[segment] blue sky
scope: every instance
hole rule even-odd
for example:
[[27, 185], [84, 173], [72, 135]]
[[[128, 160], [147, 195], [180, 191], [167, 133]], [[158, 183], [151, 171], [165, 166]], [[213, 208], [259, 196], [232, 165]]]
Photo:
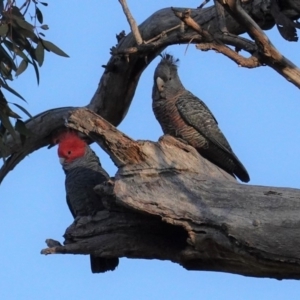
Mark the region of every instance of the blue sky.
[[[0, 238], [2, 242], [0, 249], [0, 299], [90, 299], [186, 299], [231, 299], [295, 299], [299, 297], [300, 287], [297, 281], [249, 278], [237, 275], [211, 272], [192, 272], [170, 262], [151, 260], [131, 260], [122, 258], [117, 271], [95, 275], [90, 273], [88, 256], [58, 255], [43, 257], [39, 251], [45, 247], [44, 239], [51, 238], [63, 241], [62, 235], [73, 220], [65, 201], [64, 175], [57, 157], [56, 148], [40, 150], [29, 155], [6, 177], [0, 188]], [[241, 68], [220, 54], [212, 52], [200, 52], [191, 44], [186, 51], [186, 45], [168, 47], [169, 52], [180, 59], [179, 73], [184, 85], [207, 104], [216, 117], [222, 130], [237, 155], [246, 167], [251, 177], [250, 184], [300, 188], [299, 147], [300, 109], [299, 90], [270, 68], [264, 67], [249, 70]], [[51, 27], [46, 33], [46, 38], [55, 43], [71, 56], [67, 59], [48, 53], [41, 71], [41, 83], [37, 86], [33, 70], [28, 70], [11, 85], [29, 101], [25, 107], [34, 115], [48, 109], [63, 106], [82, 106], [87, 104], [93, 95], [103, 71], [102, 65], [110, 59], [109, 48], [116, 44], [115, 34], [123, 30], [130, 32], [118, 1], [105, 1], [89, 0], [88, 5], [78, 1], [51, 1], [47, 8], [41, 7], [44, 14], [44, 22]], [[163, 133], [155, 119], [151, 107], [152, 76], [159, 57], [149, 65], [142, 76], [132, 104], [126, 118], [118, 128], [134, 139], [157, 140]], [[201, 2], [172, 0], [142, 2], [127, 0], [135, 19], [140, 23], [158, 9], [170, 6], [180, 7], [184, 6], [197, 7]], [[275, 29], [267, 32], [274, 45], [287, 57], [299, 66], [299, 44], [285, 42]], [[109, 158], [98, 146], [93, 145], [105, 169], [113, 176], [117, 170]]]

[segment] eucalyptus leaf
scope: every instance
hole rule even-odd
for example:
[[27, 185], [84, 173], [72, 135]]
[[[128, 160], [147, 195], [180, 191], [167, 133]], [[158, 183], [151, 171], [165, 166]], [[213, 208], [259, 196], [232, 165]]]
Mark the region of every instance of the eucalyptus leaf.
[[27, 60], [23, 59], [20, 64], [15, 74], [15, 76], [18, 76], [25, 71], [28, 66], [28, 64]]
[[43, 16], [41, 11], [36, 5], [36, 15], [39, 22], [41, 25], [43, 22]]
[[[7, 52], [2, 46], [1, 44], [0, 46], [0, 52], [6, 57], [6, 61], [3, 61], [7, 64], [9, 63], [11, 68], [15, 71], [17, 70], [15, 69], [17, 69], [15, 64], [13, 60], [9, 54]], [[9, 50], [14, 52], [13, 48], [13, 44], [10, 42], [6, 40], [4, 40], [4, 43], [5, 45], [8, 49]]]
[[16, 119], [20, 119], [21, 118], [18, 114], [11, 110], [12, 109], [8, 106], [7, 102], [3, 96], [0, 100], [0, 108], [1, 112], [5, 114], [7, 117], [11, 117]]
[[37, 82], [38, 86], [39, 84], [40, 79], [38, 67], [34, 59], [33, 58], [32, 63], [35, 71]]
[[0, 108], [1, 112], [5, 114], [6, 116], [16, 118], [16, 119], [21, 118], [18, 114], [11, 110], [11, 109], [8, 105], [8, 103], [4, 96], [2, 92], [0, 90]]
[[11, 14], [21, 19], [25, 19], [24, 18], [22, 14], [17, 6], [12, 6], [10, 12]]
[[16, 31], [18, 31], [19, 35], [21, 35], [21, 38], [25, 39], [24, 40], [28, 38], [32, 40], [33, 42], [38, 43], [38, 38], [35, 34], [33, 30], [29, 30], [22, 28], [20, 28]]
[[41, 41], [40, 40], [35, 50], [35, 53], [36, 59], [40, 67], [42, 66], [44, 59], [44, 49], [43, 45]]
[[19, 25], [20, 27], [32, 32], [34, 28], [34, 26], [29, 23], [28, 22], [17, 17], [16, 16], [15, 20], [18, 26]]
[[60, 56], [67, 57], [69, 57], [65, 52], [51, 42], [50, 41], [42, 40], [41, 38], [41, 40], [43, 44], [44, 48]]
[[10, 103], [16, 106], [17, 107], [22, 111], [30, 118], [32, 118], [32, 116], [25, 108], [20, 105], [16, 103]]
[[44, 24], [40, 27], [44, 30], [48, 30], [49, 28], [49, 26], [45, 24]]

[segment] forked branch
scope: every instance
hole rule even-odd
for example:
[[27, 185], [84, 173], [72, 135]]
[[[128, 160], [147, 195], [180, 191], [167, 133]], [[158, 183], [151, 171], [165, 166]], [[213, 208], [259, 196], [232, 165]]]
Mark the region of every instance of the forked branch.
[[42, 250], [42, 254], [93, 254], [104, 257], [121, 257], [171, 260], [189, 270], [206, 270], [227, 272], [257, 277], [286, 278], [300, 279], [300, 241], [299, 237], [300, 191], [295, 189], [254, 186], [239, 184], [228, 174], [204, 159], [192, 148], [169, 136], [162, 137], [158, 142], [142, 141], [134, 141], [116, 129], [99, 116], [88, 110], [77, 110], [70, 116], [68, 126], [77, 129], [95, 139], [112, 158], [119, 167], [113, 183], [107, 188], [100, 187], [101, 195], [106, 188], [106, 206], [109, 210], [100, 212], [94, 217], [85, 217], [78, 220], [68, 228], [65, 234], [65, 246], [52, 241], [47, 249]]
[[254, 39], [258, 47], [258, 53], [261, 63], [267, 65], [276, 71], [286, 79], [292, 83], [300, 89], [300, 69], [294, 64], [282, 55], [271, 42], [267, 36], [260, 27], [249, 15], [243, 8], [240, 3], [240, 0], [225, 0], [227, 1], [218, 0], [219, 3], [223, 5], [228, 12], [236, 19], [238, 23], [242, 25], [246, 30], [250, 36]]

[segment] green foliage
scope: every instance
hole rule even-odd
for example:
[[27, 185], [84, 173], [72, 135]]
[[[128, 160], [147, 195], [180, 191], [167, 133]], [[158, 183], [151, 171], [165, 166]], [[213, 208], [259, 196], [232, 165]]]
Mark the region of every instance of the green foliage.
[[[31, 117], [25, 108], [18, 104], [14, 103], [9, 103], [6, 99], [2, 91], [4, 89], [12, 94], [25, 101], [23, 97], [8, 84], [8, 81], [13, 81], [13, 76], [17, 77], [23, 73], [30, 64], [34, 69], [37, 81], [39, 84], [39, 67], [41, 67], [44, 61], [44, 54], [45, 50], [61, 56], [68, 57], [68, 55], [58, 47], [51, 42], [44, 39], [45, 34], [39, 30], [49, 30], [48, 25], [44, 24], [44, 17], [39, 5], [48, 6], [47, 2], [40, 2], [36, 0], [24, 0], [23, 4], [18, 6], [15, 0], [0, 0], [0, 152], [5, 152], [6, 142], [7, 136], [9, 135], [16, 139], [18, 138], [17, 131], [23, 142], [30, 133], [26, 128], [25, 123], [20, 120], [20, 116], [12, 110], [9, 104], [12, 104], [28, 116]], [[15, 119], [15, 126], [12, 125], [12, 118]], [[30, 15], [29, 11], [34, 11]]]

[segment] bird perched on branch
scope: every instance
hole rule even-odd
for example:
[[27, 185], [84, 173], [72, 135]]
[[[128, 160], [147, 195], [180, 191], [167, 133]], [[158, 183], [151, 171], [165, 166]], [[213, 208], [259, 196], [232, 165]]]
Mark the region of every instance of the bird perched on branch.
[[[99, 159], [88, 145], [73, 131], [62, 132], [56, 139], [57, 144], [58, 142], [58, 155], [64, 171], [66, 175], [65, 183], [67, 203], [74, 218], [84, 216], [93, 215], [97, 212], [104, 209], [101, 199], [101, 196], [95, 193], [94, 188], [96, 185], [108, 180], [109, 180], [109, 176], [106, 171], [102, 168]], [[118, 264], [118, 258], [103, 258], [92, 255], [90, 257], [91, 267], [92, 273], [100, 273], [115, 269]]]
[[170, 54], [164, 54], [154, 73], [154, 83], [152, 95], [153, 100], [152, 105], [155, 116], [161, 126], [164, 133], [179, 138], [183, 140], [195, 148], [204, 157], [230, 174], [238, 177], [241, 181], [246, 182], [250, 180], [249, 176], [245, 168], [234, 153], [225, 137], [219, 129], [217, 121], [205, 103], [190, 92], [186, 90], [180, 80], [177, 70], [177, 61]]

